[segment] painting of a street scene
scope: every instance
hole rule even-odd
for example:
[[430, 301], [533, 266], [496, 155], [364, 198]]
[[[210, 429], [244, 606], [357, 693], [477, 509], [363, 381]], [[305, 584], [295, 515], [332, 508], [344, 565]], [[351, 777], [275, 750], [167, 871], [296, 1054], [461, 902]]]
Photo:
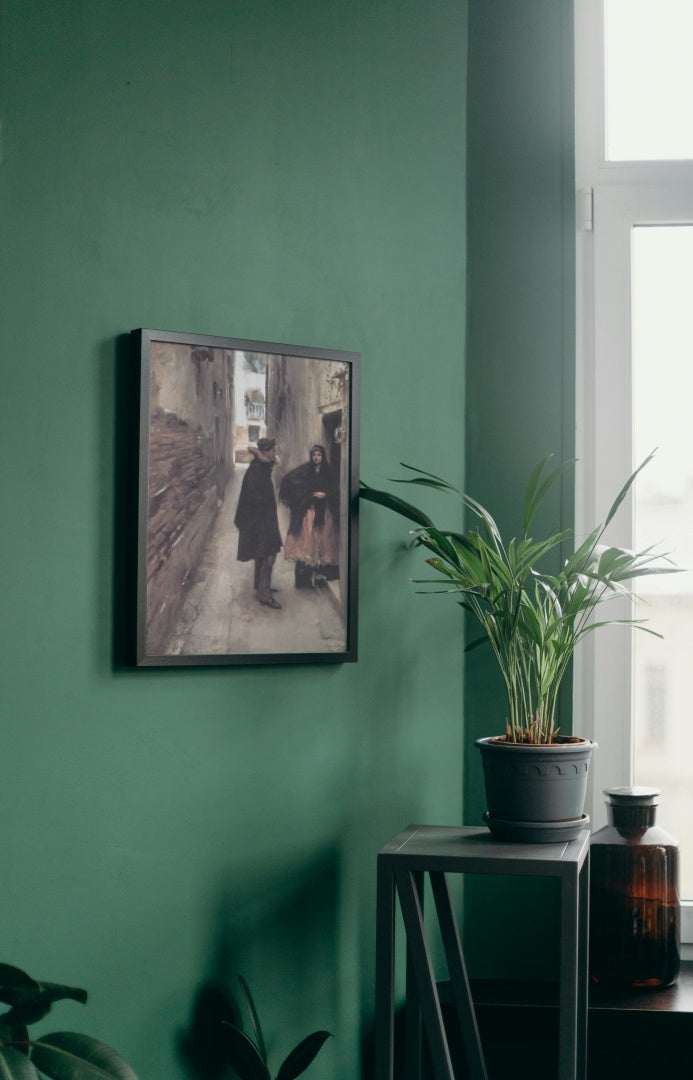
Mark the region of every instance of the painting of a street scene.
[[340, 661], [356, 659], [355, 528], [352, 511], [358, 492], [356, 433], [357, 354], [153, 331], [136, 331], [136, 344], [142, 365], [138, 633], [139, 665]]

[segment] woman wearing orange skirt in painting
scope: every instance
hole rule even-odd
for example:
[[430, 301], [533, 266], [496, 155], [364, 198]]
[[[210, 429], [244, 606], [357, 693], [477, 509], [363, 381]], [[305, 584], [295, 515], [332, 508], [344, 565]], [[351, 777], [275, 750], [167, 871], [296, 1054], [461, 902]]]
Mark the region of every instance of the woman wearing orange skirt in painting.
[[324, 446], [316, 444], [311, 447], [308, 461], [287, 473], [282, 479], [279, 490], [279, 499], [290, 509], [290, 521], [285, 546], [285, 557], [295, 563], [295, 588], [320, 587], [325, 585], [325, 581], [339, 578], [339, 477], [328, 461]]

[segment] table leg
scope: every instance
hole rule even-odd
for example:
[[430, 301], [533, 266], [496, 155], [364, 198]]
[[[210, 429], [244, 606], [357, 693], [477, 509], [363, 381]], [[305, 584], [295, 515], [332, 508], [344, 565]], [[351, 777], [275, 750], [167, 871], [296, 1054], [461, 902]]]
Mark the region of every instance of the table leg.
[[561, 927], [559, 999], [559, 1065], [558, 1074], [561, 1080], [577, 1080], [578, 1034], [578, 992], [579, 944], [578, 925], [579, 889], [578, 874], [576, 869], [574, 873], [563, 875], [561, 879]]
[[486, 1067], [465, 963], [456, 919], [453, 910], [448, 884], [444, 872], [431, 872], [430, 877], [449, 974], [468, 1067], [470, 1080], [487, 1080]]
[[394, 968], [395, 946], [394, 924], [395, 906], [394, 878], [390, 861], [385, 856], [379, 855], [377, 865], [376, 941], [375, 1004], [375, 1080], [393, 1080], [394, 1066]]
[[588, 981], [589, 951], [589, 908], [590, 862], [588, 851], [579, 876], [579, 938], [578, 983], [577, 987], [578, 997], [578, 1027], [577, 1031], [578, 1047], [577, 1072], [578, 1080], [587, 1080], [588, 1024]]
[[422, 911], [412, 872], [396, 870], [395, 875], [409, 951], [418, 989], [418, 994], [435, 1080], [454, 1080], [454, 1074], [438, 995], [433, 967], [426, 938]]
[[[405, 1080], [420, 1080], [422, 1063], [422, 1017], [415, 971], [410, 948], [407, 944], [406, 965], [406, 1035], [405, 1046], [406, 1050], [405, 1073]], [[413, 871], [412, 878], [422, 913], [424, 909], [424, 873], [417, 871]]]

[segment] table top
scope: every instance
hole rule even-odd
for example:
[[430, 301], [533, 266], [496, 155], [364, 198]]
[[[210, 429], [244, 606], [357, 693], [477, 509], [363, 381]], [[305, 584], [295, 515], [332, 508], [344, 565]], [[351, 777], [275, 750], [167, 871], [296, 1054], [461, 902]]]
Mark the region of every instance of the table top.
[[412, 870], [555, 876], [570, 875], [580, 870], [589, 849], [590, 829], [584, 828], [575, 840], [546, 844], [534, 844], [499, 842], [493, 839], [488, 829], [475, 827], [410, 825], [383, 847], [378, 856]]

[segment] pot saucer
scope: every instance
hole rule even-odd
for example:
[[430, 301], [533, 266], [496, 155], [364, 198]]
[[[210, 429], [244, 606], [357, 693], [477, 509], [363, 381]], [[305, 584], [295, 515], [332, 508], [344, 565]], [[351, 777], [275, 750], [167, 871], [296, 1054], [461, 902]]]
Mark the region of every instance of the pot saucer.
[[482, 814], [482, 819], [489, 829], [494, 839], [506, 842], [537, 843], [559, 843], [574, 839], [589, 825], [590, 821], [589, 815], [583, 813], [579, 818], [549, 822], [536, 822], [508, 821], [491, 817], [487, 810]]

